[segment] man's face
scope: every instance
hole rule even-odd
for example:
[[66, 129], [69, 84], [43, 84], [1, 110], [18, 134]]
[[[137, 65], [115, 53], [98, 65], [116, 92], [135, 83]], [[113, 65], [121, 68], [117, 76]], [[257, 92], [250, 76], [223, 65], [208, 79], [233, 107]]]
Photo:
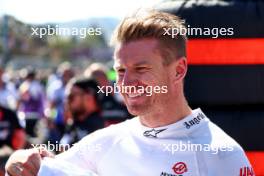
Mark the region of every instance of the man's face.
[[[130, 86], [142, 86], [146, 87], [153, 86], [151, 87], [158, 86], [160, 87], [165, 86], [170, 87], [170, 81], [169, 77], [170, 71], [168, 70], [168, 66], [163, 65], [163, 60], [158, 49], [158, 41], [155, 39], [142, 39], [140, 40], [132, 41], [125, 44], [122, 44], [116, 48], [115, 53], [115, 62], [114, 67], [117, 73], [117, 85]], [[166, 104], [168, 99], [168, 93], [155, 93], [153, 92], [151, 96], [147, 96], [146, 91], [144, 94], [134, 93], [127, 93], [121, 92], [123, 97], [126, 105], [130, 113], [134, 115], [146, 115], [150, 113], [154, 113], [162, 108], [166, 108]]]
[[86, 112], [85, 108], [84, 93], [81, 89], [75, 86], [73, 86], [70, 91], [70, 94], [68, 96], [68, 103], [70, 111], [73, 114], [74, 118], [80, 117], [79, 116], [84, 114]]
[[70, 69], [66, 70], [65, 70], [62, 75], [62, 79], [64, 84], [67, 84], [70, 79], [74, 76], [74, 72]]

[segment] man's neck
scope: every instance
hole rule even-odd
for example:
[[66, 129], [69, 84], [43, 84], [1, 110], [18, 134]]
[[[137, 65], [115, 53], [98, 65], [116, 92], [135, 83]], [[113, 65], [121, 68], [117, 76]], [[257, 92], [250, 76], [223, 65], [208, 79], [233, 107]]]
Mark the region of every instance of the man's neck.
[[182, 100], [177, 103], [173, 104], [172, 105], [160, 110], [159, 112], [155, 112], [147, 115], [139, 116], [139, 117], [141, 124], [148, 127], [153, 128], [169, 125], [175, 123], [180, 120], [181, 120], [186, 117], [192, 113], [192, 110], [187, 103], [184, 97]]

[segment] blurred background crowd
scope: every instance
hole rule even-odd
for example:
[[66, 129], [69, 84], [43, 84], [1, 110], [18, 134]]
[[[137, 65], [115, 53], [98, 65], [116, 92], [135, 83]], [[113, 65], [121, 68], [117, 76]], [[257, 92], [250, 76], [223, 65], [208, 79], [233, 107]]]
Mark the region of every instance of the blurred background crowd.
[[96, 130], [107, 126], [116, 123], [123, 121], [131, 117], [127, 111], [119, 94], [114, 94], [106, 96], [104, 93], [98, 93], [99, 89], [98, 86], [113, 86], [112, 78], [114, 77], [112, 70], [99, 63], [93, 63], [83, 70], [77, 70], [68, 62], [64, 62], [59, 65], [55, 71], [44, 76], [42, 72], [29, 66], [18, 71], [17, 76], [12, 76], [6, 71], [4, 67], [0, 67], [0, 135], [0, 150], [3, 163], [13, 150], [32, 147], [32, 144], [61, 144], [59, 150], [53, 152], [58, 153], [64, 150], [63, 145], [68, 146], [78, 141], [86, 135]]
[[[64, 14], [67, 18], [63, 20], [61, 19], [53, 20], [57, 13], [57, 7], [49, 11], [40, 12], [40, 16], [45, 16], [49, 15], [53, 18], [41, 21], [39, 15], [36, 21], [33, 20], [34, 16], [23, 18], [27, 8], [31, 9], [27, 2], [20, 3], [20, 1], [13, 2], [5, 1], [0, 1], [0, 176], [4, 174], [4, 166], [7, 159], [16, 149], [29, 148], [43, 144], [56, 146], [53, 152], [59, 153], [67, 149], [82, 138], [96, 130], [125, 120], [131, 118], [119, 94], [112, 94], [107, 96], [102, 93], [98, 93], [98, 86], [113, 86], [115, 79], [115, 73], [112, 68], [113, 64], [112, 58], [113, 50], [108, 44], [111, 35], [114, 29], [120, 20], [119, 18], [106, 15], [100, 16], [89, 14], [77, 13], [82, 10], [76, 10], [70, 14], [79, 14], [73, 18], [62, 10], [59, 12]], [[37, 35], [32, 35], [32, 28], [53, 29], [58, 28], [69, 29], [70, 33], [64, 33], [60, 35], [45, 35], [41, 37]], [[87, 30], [96, 29], [100, 29], [100, 34], [89, 33], [83, 34], [85, 28]], [[56, 6], [53, 1], [49, 2], [55, 6], [48, 5], [48, 2], [42, 5], [40, 10], [46, 7], [50, 9]], [[21, 9], [17, 9], [12, 12], [7, 12], [20, 4], [23, 10], [19, 15]], [[76, 35], [71, 35], [74, 29], [83, 33], [76, 33]], [[73, 4], [83, 4], [88, 2], [80, 1]], [[35, 0], [32, 4], [36, 4]]]

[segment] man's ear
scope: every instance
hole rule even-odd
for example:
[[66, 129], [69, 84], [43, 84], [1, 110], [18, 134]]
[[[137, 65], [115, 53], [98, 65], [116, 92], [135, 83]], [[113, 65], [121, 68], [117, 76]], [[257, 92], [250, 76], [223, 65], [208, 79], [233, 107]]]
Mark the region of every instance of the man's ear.
[[174, 79], [172, 79], [176, 82], [174, 83], [177, 83], [182, 80], [183, 80], [187, 72], [187, 59], [184, 57], [180, 57], [182, 58], [178, 58], [174, 65]]

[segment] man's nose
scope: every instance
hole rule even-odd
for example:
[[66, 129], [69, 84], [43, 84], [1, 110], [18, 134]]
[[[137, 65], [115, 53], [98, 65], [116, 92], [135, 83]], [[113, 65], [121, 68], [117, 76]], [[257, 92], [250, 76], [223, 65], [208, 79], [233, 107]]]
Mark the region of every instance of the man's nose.
[[138, 82], [138, 80], [135, 74], [132, 73], [128, 71], [126, 71], [123, 77], [122, 84], [122, 86], [137, 86]]

